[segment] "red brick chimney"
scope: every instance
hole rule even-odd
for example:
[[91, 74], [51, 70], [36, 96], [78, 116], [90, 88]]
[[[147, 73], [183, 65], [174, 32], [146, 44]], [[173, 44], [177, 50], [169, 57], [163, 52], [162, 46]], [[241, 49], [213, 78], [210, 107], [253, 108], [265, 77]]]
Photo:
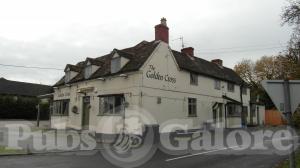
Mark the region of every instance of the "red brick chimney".
[[189, 56], [194, 56], [194, 48], [192, 47], [189, 47], [181, 49], [181, 53], [183, 53]]
[[167, 22], [166, 18], [162, 18], [161, 21], [161, 23], [155, 26], [155, 40], [159, 40], [163, 41], [168, 44], [169, 42], [169, 28], [167, 27], [167, 23], [165, 22]]
[[216, 64], [220, 66], [223, 66], [223, 60], [219, 59], [215, 59], [211, 61], [211, 62]]

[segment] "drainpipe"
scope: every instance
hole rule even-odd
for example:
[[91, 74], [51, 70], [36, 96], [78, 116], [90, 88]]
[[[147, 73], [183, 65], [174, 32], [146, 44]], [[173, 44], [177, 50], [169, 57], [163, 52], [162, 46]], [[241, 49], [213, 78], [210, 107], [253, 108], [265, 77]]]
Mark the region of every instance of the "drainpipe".
[[227, 104], [225, 104], [225, 128], [227, 128]]
[[39, 127], [40, 123], [40, 103], [39, 101], [37, 107], [36, 105], [37, 111], [37, 127]]
[[244, 114], [243, 109], [243, 99], [242, 90], [244, 85], [243, 82], [240, 86], [240, 92], [241, 106], [241, 120], [242, 124], [244, 119], [245, 123], [244, 123], [246, 127], [247, 123], [247, 117], [246, 120], [244, 116], [243, 112]]

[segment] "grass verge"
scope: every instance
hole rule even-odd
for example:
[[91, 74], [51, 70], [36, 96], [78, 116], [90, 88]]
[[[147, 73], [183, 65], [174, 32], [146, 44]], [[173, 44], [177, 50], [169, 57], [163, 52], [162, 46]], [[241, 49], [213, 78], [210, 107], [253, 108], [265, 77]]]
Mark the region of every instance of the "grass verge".
[[[276, 168], [289, 168], [289, 159], [288, 159], [284, 161], [279, 164]], [[296, 168], [300, 168], [300, 152], [297, 152], [296, 155], [295, 160], [296, 158]]]
[[2, 146], [0, 146], [0, 156], [3, 155], [17, 155], [22, 154], [26, 154], [28, 153], [24, 150], [15, 149], [9, 148]]

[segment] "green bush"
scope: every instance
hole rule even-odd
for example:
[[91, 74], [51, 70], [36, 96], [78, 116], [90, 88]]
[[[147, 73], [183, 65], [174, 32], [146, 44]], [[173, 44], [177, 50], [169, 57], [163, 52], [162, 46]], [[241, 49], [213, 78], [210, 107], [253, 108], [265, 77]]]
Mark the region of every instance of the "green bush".
[[300, 128], [300, 112], [298, 111], [294, 113], [293, 118], [293, 124], [294, 124], [296, 128]]
[[36, 98], [25, 97], [5, 96], [1, 95], [3, 96], [0, 96], [0, 118], [3, 119], [36, 119], [36, 117], [37, 111], [36, 106], [38, 103], [38, 99]]

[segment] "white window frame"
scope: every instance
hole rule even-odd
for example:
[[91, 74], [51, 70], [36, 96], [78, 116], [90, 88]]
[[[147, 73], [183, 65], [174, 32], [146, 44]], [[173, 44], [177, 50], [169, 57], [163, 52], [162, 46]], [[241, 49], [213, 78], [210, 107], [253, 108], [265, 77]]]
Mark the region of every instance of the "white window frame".
[[198, 75], [195, 73], [190, 72], [190, 84], [193, 85], [198, 85]]
[[[230, 103], [231, 104], [227, 104], [227, 111], [228, 117], [241, 117], [242, 107], [241, 105]], [[231, 109], [232, 111], [229, 110]]]
[[92, 65], [90, 64], [86, 66], [84, 72], [84, 78], [87, 79], [92, 75]]
[[215, 79], [214, 84], [214, 88], [217, 90], [221, 90], [221, 80]]
[[[227, 88], [228, 92], [234, 92], [235, 90], [235, 84], [233, 83], [228, 82], [227, 84]], [[232, 89], [231, 87], [232, 85]]]
[[188, 117], [197, 117], [197, 99], [195, 98], [188, 98]]
[[111, 73], [118, 73], [116, 72], [120, 71], [121, 67], [121, 57], [114, 57], [113, 59], [112, 57], [111, 64]]
[[61, 100], [57, 100], [53, 102], [52, 111], [52, 115], [67, 116], [69, 115], [69, 111], [70, 101], [69, 99], [65, 99]]
[[[99, 99], [99, 115], [122, 115], [125, 111], [125, 100], [124, 95], [109, 95], [105, 96], [100, 96]], [[117, 98], [121, 99], [118, 101], [120, 101], [118, 106], [116, 105], [117, 101], [116, 102]]]
[[65, 76], [65, 83], [69, 82], [71, 79], [71, 71], [69, 70], [70, 71], [66, 71]]

